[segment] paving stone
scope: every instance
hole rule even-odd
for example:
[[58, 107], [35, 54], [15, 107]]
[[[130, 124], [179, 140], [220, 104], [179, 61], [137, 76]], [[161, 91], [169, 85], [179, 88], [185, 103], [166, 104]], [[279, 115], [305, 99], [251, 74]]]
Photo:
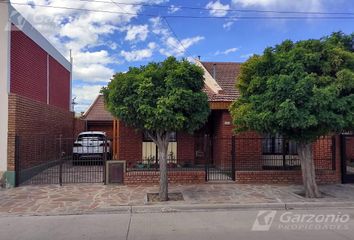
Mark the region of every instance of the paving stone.
[[[2, 190], [0, 192], [0, 215], [9, 213], [20, 214], [59, 214], [81, 212], [90, 212], [101, 211], [109, 209], [111, 210], [120, 206], [144, 205], [144, 200], [147, 193], [153, 193], [158, 191], [158, 186], [154, 185], [150, 186], [143, 185], [133, 186], [120, 185], [86, 184], [70, 184], [61, 187], [57, 185], [26, 186], [17, 188]], [[321, 192], [326, 193], [326, 197], [319, 199], [306, 199], [296, 194], [296, 192], [301, 192], [303, 188], [298, 185], [259, 185], [237, 184], [201, 184], [197, 185], [170, 185], [170, 192], [181, 192], [185, 200], [180, 203], [187, 204], [234, 203], [244, 204], [251, 203], [277, 203], [300, 202], [313, 202], [354, 201], [354, 185], [325, 185], [320, 187]]]

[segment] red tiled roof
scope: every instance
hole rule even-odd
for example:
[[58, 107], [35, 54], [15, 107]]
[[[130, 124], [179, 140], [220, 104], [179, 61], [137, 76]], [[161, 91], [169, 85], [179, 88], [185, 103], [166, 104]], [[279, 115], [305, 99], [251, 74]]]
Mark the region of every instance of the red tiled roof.
[[[211, 102], [231, 102], [240, 96], [239, 92], [235, 87], [237, 77], [240, 71], [241, 63], [229, 62], [201, 62], [205, 69], [213, 76], [213, 68], [215, 65], [215, 79], [216, 81], [222, 89], [222, 93], [216, 93], [205, 84], [203, 91], [208, 95], [208, 100]], [[84, 120], [95, 121], [111, 121], [115, 118], [107, 111], [104, 105], [104, 99], [102, 95], [99, 95], [90, 107], [86, 112], [83, 117]]]
[[239, 97], [240, 95], [238, 91], [235, 87], [237, 77], [240, 71], [241, 63], [229, 62], [200, 62], [210, 74], [213, 78], [214, 73], [213, 69], [215, 65], [215, 79], [223, 91], [220, 93], [216, 93], [206, 86], [204, 88], [204, 92], [206, 92], [208, 96], [209, 101], [215, 102], [216, 101], [220, 101], [224, 102], [232, 101]]
[[85, 113], [82, 119], [90, 121], [113, 121], [114, 118], [111, 113], [106, 110], [104, 102], [104, 98], [103, 95], [99, 95], [89, 108]]

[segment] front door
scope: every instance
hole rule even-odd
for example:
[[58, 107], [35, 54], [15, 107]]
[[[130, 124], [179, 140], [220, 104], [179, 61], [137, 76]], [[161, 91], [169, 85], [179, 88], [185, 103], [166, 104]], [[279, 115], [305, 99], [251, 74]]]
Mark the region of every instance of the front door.
[[210, 161], [210, 150], [206, 148], [211, 147], [207, 145], [206, 141], [209, 141], [209, 137], [203, 133], [196, 133], [194, 138], [195, 144], [195, 164], [198, 165], [203, 165], [207, 164], [207, 161]]
[[342, 168], [342, 182], [345, 183], [354, 183], [354, 134], [345, 134], [341, 135], [341, 142], [342, 150], [341, 148]]

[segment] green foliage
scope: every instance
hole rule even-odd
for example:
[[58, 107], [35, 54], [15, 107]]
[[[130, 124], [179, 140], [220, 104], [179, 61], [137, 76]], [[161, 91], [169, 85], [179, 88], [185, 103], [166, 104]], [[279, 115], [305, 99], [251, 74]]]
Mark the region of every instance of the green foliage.
[[354, 47], [353, 43], [354, 35], [346, 35], [340, 32], [318, 40], [307, 40], [294, 43], [288, 40], [277, 46], [265, 49], [263, 55], [255, 55], [242, 65], [240, 74], [237, 81], [237, 86], [242, 96], [231, 105], [231, 111], [237, 131], [254, 130], [260, 132], [279, 133], [291, 139], [303, 142], [311, 142], [322, 135], [354, 129]]
[[185, 131], [192, 132], [202, 126], [206, 121], [210, 111], [208, 104], [207, 95], [202, 90], [204, 85], [203, 70], [197, 66], [185, 60], [177, 61], [175, 58], [171, 57], [160, 63], [150, 63], [145, 66], [130, 68], [128, 72], [116, 74], [107, 87], [102, 89], [108, 109], [113, 115], [127, 124], [137, 129], [147, 130], [152, 134], [176, 131]]

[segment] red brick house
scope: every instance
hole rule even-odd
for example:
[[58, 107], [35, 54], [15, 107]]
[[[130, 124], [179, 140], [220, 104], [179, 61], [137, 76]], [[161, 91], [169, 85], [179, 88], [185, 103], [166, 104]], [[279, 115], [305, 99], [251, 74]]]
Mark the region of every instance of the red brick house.
[[[201, 182], [217, 180], [233, 180], [239, 183], [301, 183], [301, 176], [300, 163], [297, 153], [296, 143], [284, 139], [280, 136], [273, 137], [252, 132], [243, 133], [233, 137], [233, 129], [231, 116], [228, 109], [230, 105], [239, 95], [235, 87], [236, 78], [240, 70], [240, 64], [229, 62], [202, 62], [198, 61], [195, 63], [204, 69], [205, 86], [204, 90], [208, 96], [211, 113], [205, 126], [192, 135], [181, 132], [175, 133], [169, 147], [169, 164], [170, 168], [169, 177], [171, 182]], [[157, 153], [156, 145], [142, 133], [127, 126], [117, 119], [113, 124], [113, 145], [114, 159], [126, 161], [127, 169], [125, 183], [154, 183], [158, 182], [158, 171], [141, 171], [156, 165]], [[339, 136], [329, 136], [318, 140], [313, 146], [317, 177], [319, 183], [336, 183], [341, 181]]]
[[113, 122], [114, 118], [111, 113], [106, 110], [104, 106], [104, 99], [102, 95], [98, 95], [94, 101], [88, 109], [83, 115], [81, 118], [84, 122], [84, 131], [105, 131], [109, 139], [113, 139]]
[[[29, 136], [29, 141], [34, 141], [36, 135], [43, 135], [56, 136], [54, 135], [72, 136], [73, 128], [73, 114], [71, 111], [71, 78], [72, 66], [70, 62], [55, 48], [25, 19], [8, 3], [2, 3], [0, 6], [0, 28], [4, 31], [0, 36], [0, 100], [1, 123], [0, 126], [0, 179], [2, 175], [8, 185], [14, 185], [15, 179], [15, 136]], [[22, 158], [28, 156], [31, 161], [36, 161], [34, 157], [30, 158], [30, 154], [34, 154], [33, 149], [27, 153], [21, 152]], [[25, 167], [31, 167], [30, 160], [28, 160], [29, 165]]]

